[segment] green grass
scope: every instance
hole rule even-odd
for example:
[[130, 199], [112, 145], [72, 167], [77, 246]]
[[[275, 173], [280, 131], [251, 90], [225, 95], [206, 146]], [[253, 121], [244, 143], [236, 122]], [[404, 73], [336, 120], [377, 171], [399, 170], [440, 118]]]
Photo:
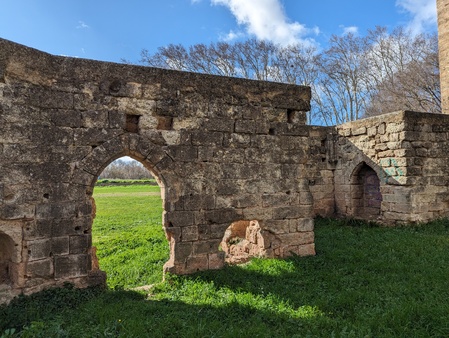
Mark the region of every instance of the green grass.
[[95, 187], [94, 194], [97, 211], [93, 226], [93, 245], [97, 247], [97, 255], [101, 269], [107, 273], [108, 287], [113, 288], [128, 288], [156, 283], [162, 281], [162, 266], [168, 260], [169, 252], [169, 245], [162, 228], [162, 203], [158, 186], [138, 185], [120, 186]]
[[[136, 261], [135, 269], [140, 269], [139, 265], [152, 260], [162, 249], [154, 253], [147, 248], [157, 247], [153, 243], [141, 251], [140, 247], [163, 239], [160, 227], [161, 201], [143, 202], [143, 211], [139, 211], [136, 205], [140, 197], [127, 202], [119, 202], [117, 197], [128, 198], [127, 193], [149, 191], [144, 188], [132, 186], [95, 189], [98, 212], [97, 223], [104, 211], [105, 219], [94, 226], [94, 237], [99, 248], [104, 247], [104, 257], [99, 258], [102, 268], [118, 271], [114, 281], [109, 280], [110, 289], [104, 290], [94, 288], [78, 290], [69, 287], [47, 291], [14, 300], [8, 307], [0, 307], [0, 335], [8, 329], [15, 330], [9, 337], [263, 337], [449, 337], [449, 220], [439, 220], [426, 225], [395, 228], [384, 228], [369, 224], [322, 219], [316, 221], [316, 256], [307, 258], [293, 257], [285, 260], [255, 259], [246, 265], [229, 267], [216, 271], [208, 271], [189, 276], [168, 276], [165, 282], [160, 282], [147, 294], [130, 290], [113, 289], [117, 286], [129, 287], [160, 281], [163, 258], [155, 259], [153, 275], [140, 280], [140, 275], [146, 275], [145, 268], [135, 275], [117, 258], [128, 244], [139, 252], [130, 259]], [[137, 229], [149, 218], [156, 220], [142, 227], [142, 236], [137, 234]], [[111, 266], [106, 268], [103, 261], [109, 259]], [[119, 215], [120, 221], [114, 220], [113, 214]], [[122, 230], [131, 230], [126, 236]], [[137, 213], [143, 217], [138, 220]]]

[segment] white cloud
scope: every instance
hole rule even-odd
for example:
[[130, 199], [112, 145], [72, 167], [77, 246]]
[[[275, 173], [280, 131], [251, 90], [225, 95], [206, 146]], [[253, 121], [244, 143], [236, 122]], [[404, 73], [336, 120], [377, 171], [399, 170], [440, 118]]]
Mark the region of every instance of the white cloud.
[[201, 2], [201, 0], [191, 0], [191, 4], [195, 4]]
[[217, 5], [222, 5], [228, 8], [235, 17], [239, 25], [243, 25], [248, 33], [261, 40], [265, 40], [284, 45], [307, 41], [311, 41], [304, 38], [306, 35], [317, 32], [317, 29], [311, 30], [305, 27], [304, 25], [297, 22], [289, 22], [286, 16], [283, 8], [279, 0], [211, 0], [212, 4]]
[[79, 21], [78, 24], [79, 25], [75, 28], [80, 29], [87, 29], [91, 27], [89, 26], [83, 21]]
[[349, 26], [347, 27], [343, 25], [340, 25], [340, 29], [341, 27], [343, 31], [343, 35], [351, 34], [356, 35], [359, 33], [359, 27], [355, 26]]
[[396, 0], [396, 6], [397, 6], [410, 13], [412, 19], [408, 26], [414, 34], [418, 34], [424, 32], [426, 28], [436, 24], [437, 20], [436, 5], [435, 0]]
[[230, 42], [238, 39], [244, 36], [244, 33], [240, 32], [234, 32], [232, 29], [230, 32], [221, 36], [220, 35], [220, 40], [227, 42]]

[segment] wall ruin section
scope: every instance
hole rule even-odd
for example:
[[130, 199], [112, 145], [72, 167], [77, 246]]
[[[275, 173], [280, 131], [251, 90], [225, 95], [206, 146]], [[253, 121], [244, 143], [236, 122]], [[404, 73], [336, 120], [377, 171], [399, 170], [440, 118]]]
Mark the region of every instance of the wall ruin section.
[[[93, 258], [91, 231], [95, 211], [92, 194], [97, 177], [112, 160], [127, 155], [139, 161], [154, 174], [162, 187], [163, 209], [163, 225], [170, 247], [170, 258], [163, 269], [178, 274], [221, 268], [228, 261], [244, 261], [252, 255], [267, 257], [305, 256], [315, 254], [313, 218], [318, 215], [362, 218], [389, 224], [426, 221], [448, 215], [449, 199], [448, 150], [449, 142], [449, 116], [402, 111], [332, 127], [306, 126], [306, 113], [310, 108], [310, 88], [299, 86], [196, 74], [54, 56], [0, 39], [0, 241], [6, 245], [0, 251], [0, 303], [22, 293], [26, 294], [69, 281], [80, 287], [105, 283], [105, 277]], [[227, 239], [227, 231], [237, 223], [244, 224], [237, 244]], [[226, 250], [219, 250], [223, 241]]]
[[354, 185], [353, 176], [355, 169], [363, 163], [373, 169], [380, 181], [380, 188], [381, 198], [379, 216], [374, 219], [383, 223], [423, 222], [442, 217], [447, 217], [449, 210], [449, 204], [448, 185], [449, 155], [446, 150], [449, 146], [449, 116], [441, 114], [420, 113], [407, 111], [402, 111], [361, 120], [342, 125], [336, 127], [336, 139], [338, 154], [338, 159], [335, 171], [335, 189], [336, 215], [351, 216], [372, 219], [372, 217], [363, 217], [357, 214], [357, 208], [361, 207], [353, 202], [356, 185]]
[[15, 264], [15, 277], [2, 284], [0, 298], [6, 300], [19, 293], [30, 293], [69, 281], [81, 286], [104, 283], [104, 275], [92, 265], [91, 230], [94, 214], [92, 191], [98, 175], [114, 159], [127, 155], [139, 160], [157, 177], [163, 186], [163, 223], [170, 247], [170, 259], [165, 266], [166, 271], [179, 274], [223, 267], [226, 254], [218, 248], [228, 226], [238, 220], [257, 221], [264, 238], [264, 256], [314, 255], [313, 203], [307, 175], [309, 152], [317, 150], [321, 154], [320, 132], [305, 126], [305, 112], [310, 109], [310, 89], [306, 87], [203, 75], [53, 56], [0, 39], [0, 230], [15, 241], [14, 260], [4, 259]]

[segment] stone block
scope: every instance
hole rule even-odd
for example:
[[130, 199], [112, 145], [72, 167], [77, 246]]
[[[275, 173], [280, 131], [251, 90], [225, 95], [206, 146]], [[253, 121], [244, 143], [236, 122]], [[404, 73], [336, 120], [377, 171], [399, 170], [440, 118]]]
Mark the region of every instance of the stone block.
[[85, 235], [74, 236], [70, 236], [69, 242], [70, 254], [84, 254], [88, 253], [88, 250], [92, 243], [91, 236], [90, 234], [83, 234]]
[[207, 224], [201, 224], [199, 225], [198, 226], [198, 232], [199, 240], [202, 240], [209, 239], [211, 234], [211, 225]]
[[223, 237], [227, 228], [229, 227], [230, 223], [226, 223], [224, 224], [211, 224], [210, 227], [210, 238], [213, 239], [220, 239], [220, 241]]
[[54, 257], [54, 262], [55, 278], [71, 278], [83, 276], [87, 276], [89, 270], [90, 264], [90, 256], [86, 254], [82, 254], [78, 255], [63, 255]]
[[193, 243], [191, 242], [179, 242], [174, 245], [174, 248], [172, 248], [175, 261], [176, 262], [184, 262], [191, 254], [192, 256], [193, 248]]
[[233, 132], [234, 128], [234, 120], [221, 118], [222, 119], [216, 118], [211, 118], [204, 120], [204, 121], [202, 125], [205, 131], [221, 132], [225, 132], [229, 133]]
[[198, 228], [197, 226], [190, 226], [186, 227], [182, 227], [181, 230], [181, 238], [183, 242], [190, 241], [197, 241], [199, 237]]
[[8, 220], [21, 219], [33, 219], [34, 217], [35, 211], [35, 207], [34, 205], [22, 204], [17, 205], [13, 204], [2, 204], [4, 205], [0, 205], [0, 219]]
[[76, 217], [77, 213], [77, 205], [72, 202], [62, 202], [58, 203], [54, 203], [48, 204], [50, 203], [40, 204], [36, 205], [36, 219], [58, 219], [65, 218]]
[[289, 226], [290, 232], [310, 232], [314, 231], [314, 222], [313, 218], [304, 218], [302, 219], [293, 219], [289, 220]]
[[164, 224], [171, 224], [170, 226], [178, 227], [182, 227], [192, 225], [195, 223], [194, 211], [170, 211], [172, 212], [167, 212], [164, 216]]
[[304, 213], [304, 209], [303, 207], [295, 206], [288, 206], [284, 207], [281, 207], [273, 208], [273, 219], [277, 220], [288, 219], [297, 218], [301, 218], [306, 216], [308, 215]]
[[82, 121], [82, 127], [87, 128], [108, 128], [109, 126], [108, 113], [107, 111], [85, 111], [81, 113]]
[[52, 243], [51, 239], [45, 238], [47, 239], [42, 239], [38, 240], [30, 241], [27, 242], [26, 246], [28, 253], [28, 260], [31, 261], [39, 260], [49, 258], [51, 254], [52, 250]]
[[218, 251], [221, 241], [221, 239], [215, 239], [213, 240], [208, 240], [204, 241], [204, 240], [196, 242], [193, 245], [193, 254], [196, 255], [207, 254], [209, 253]]
[[358, 128], [354, 129], [352, 129], [352, 135], [355, 136], [363, 135], [367, 133], [367, 128], [363, 126], [363, 127]]
[[204, 215], [206, 221], [210, 224], [216, 224], [231, 223], [236, 220], [240, 218], [240, 216], [237, 210], [232, 208], [225, 208], [221, 209], [218, 209], [214, 210], [206, 211]]
[[311, 244], [307, 244], [298, 246], [296, 254], [299, 256], [303, 257], [306, 256], [312, 256], [316, 254], [315, 249], [315, 244], [313, 243]]
[[275, 194], [266, 194], [262, 195], [263, 206], [266, 207], [271, 207], [288, 206], [295, 205], [299, 204], [299, 194], [293, 193], [292, 194], [289, 190], [287, 193]]
[[208, 255], [208, 268], [211, 269], [220, 269], [224, 267], [225, 263], [225, 261], [224, 256], [225, 256], [224, 252], [216, 252], [218, 253], [213, 253]]
[[54, 255], [65, 255], [69, 254], [69, 238], [70, 237], [67, 236], [63, 237], [53, 237], [51, 241], [51, 254]]
[[187, 273], [191, 273], [199, 271], [206, 270], [209, 268], [209, 260], [207, 255], [195, 255], [197, 256], [192, 256], [187, 258], [186, 263], [186, 271]]
[[276, 235], [279, 239], [282, 246], [292, 246], [299, 245], [310, 244], [314, 243], [314, 232], [312, 231], [310, 232], [300, 232], [294, 233], [282, 234]]
[[235, 122], [235, 132], [238, 133], [254, 134], [256, 130], [256, 124], [254, 120], [239, 120]]
[[198, 150], [196, 147], [186, 146], [175, 146], [170, 148], [170, 155], [173, 159], [173, 160], [181, 162], [192, 162], [197, 160], [198, 156]]
[[275, 234], [282, 234], [289, 233], [290, 231], [290, 224], [289, 220], [284, 219], [286, 220], [268, 220], [264, 221], [262, 226], [264, 230], [267, 230]]
[[221, 146], [223, 141], [223, 133], [219, 132], [212, 132], [198, 131], [196, 132], [192, 132], [192, 144], [195, 146]]
[[50, 257], [46, 259], [35, 261], [30, 261], [26, 263], [26, 275], [33, 278], [38, 277], [45, 278], [49, 278], [53, 277], [54, 272], [53, 265], [53, 261]]

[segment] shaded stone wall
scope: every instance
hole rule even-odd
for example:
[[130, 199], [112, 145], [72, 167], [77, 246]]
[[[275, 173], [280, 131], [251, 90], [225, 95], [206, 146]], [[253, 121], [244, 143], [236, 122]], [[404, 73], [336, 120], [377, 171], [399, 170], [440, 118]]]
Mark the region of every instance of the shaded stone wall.
[[104, 168], [114, 159], [127, 155], [139, 160], [156, 176], [162, 188], [164, 214], [163, 223], [170, 247], [170, 259], [164, 270], [179, 274], [223, 267], [225, 253], [218, 248], [227, 228], [235, 221], [255, 221], [259, 225], [263, 243], [263, 256], [314, 255], [313, 199], [306, 173], [314, 165], [309, 161], [326, 153], [316, 127], [305, 126], [305, 113], [310, 107], [310, 88], [304, 87], [195, 74], [53, 56], [0, 39], [0, 241], [10, 243], [0, 254], [0, 267], [6, 276], [0, 286], [0, 299], [8, 299], [21, 292], [29, 293], [68, 281], [83, 286], [104, 282], [104, 275], [92, 264], [91, 229], [95, 211], [92, 196], [95, 181]]
[[342, 125], [336, 127], [338, 135], [338, 163], [335, 173], [335, 189], [336, 213], [345, 216], [360, 216], [357, 210], [360, 206], [357, 200], [358, 187], [354, 180], [360, 166], [365, 164], [375, 171], [380, 181], [380, 190], [382, 197], [380, 214], [375, 217], [364, 216], [385, 223], [412, 222], [426, 221], [440, 217], [447, 216], [449, 211], [448, 178], [449, 163], [448, 146], [449, 117], [445, 115], [420, 113], [404, 111], [379, 116]]

